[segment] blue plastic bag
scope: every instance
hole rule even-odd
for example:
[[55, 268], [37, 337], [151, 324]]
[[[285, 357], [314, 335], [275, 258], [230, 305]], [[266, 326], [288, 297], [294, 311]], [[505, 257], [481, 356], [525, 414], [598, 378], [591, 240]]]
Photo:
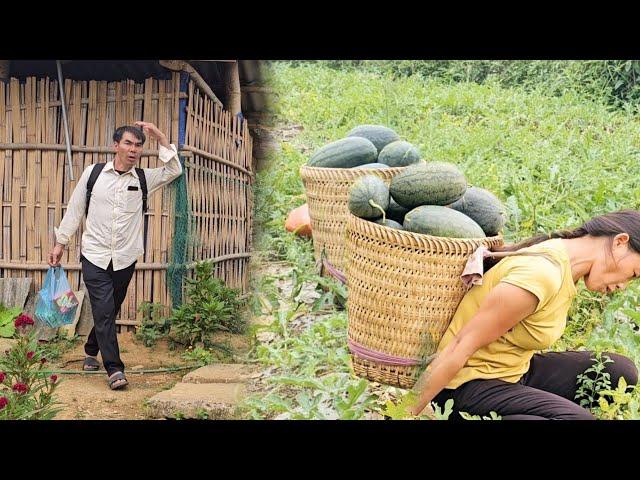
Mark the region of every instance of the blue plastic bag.
[[55, 328], [72, 323], [79, 303], [70, 286], [63, 268], [61, 267], [50, 267], [47, 272], [42, 288], [39, 292], [35, 312], [36, 318], [50, 327]]

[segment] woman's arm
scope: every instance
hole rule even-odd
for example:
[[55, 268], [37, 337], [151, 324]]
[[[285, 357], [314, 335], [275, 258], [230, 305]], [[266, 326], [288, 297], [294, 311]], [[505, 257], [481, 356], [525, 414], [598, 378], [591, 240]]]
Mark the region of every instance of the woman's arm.
[[525, 289], [508, 283], [500, 283], [491, 290], [476, 313], [453, 339], [447, 345], [421, 375], [412, 390], [418, 394], [417, 403], [408, 410], [411, 414], [418, 415], [432, 400], [455, 376], [464, 366], [470, 356], [480, 348], [496, 340], [523, 319], [535, 312], [539, 300], [537, 296]]

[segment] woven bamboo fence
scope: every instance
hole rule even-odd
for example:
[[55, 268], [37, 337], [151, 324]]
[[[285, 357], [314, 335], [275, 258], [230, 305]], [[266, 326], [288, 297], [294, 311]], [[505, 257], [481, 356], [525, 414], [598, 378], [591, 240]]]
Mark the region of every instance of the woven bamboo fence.
[[[55, 241], [53, 226], [59, 225], [69, 198], [83, 170], [91, 164], [113, 160], [112, 136], [116, 127], [140, 120], [155, 123], [179, 149], [180, 156], [184, 163], [187, 196], [188, 238], [185, 266], [188, 273], [197, 261], [208, 259], [216, 263], [216, 276], [225, 280], [228, 285], [246, 292], [248, 288], [248, 253], [250, 248], [252, 200], [251, 139], [245, 122], [241, 122], [200, 91], [177, 72], [167, 80], [149, 78], [139, 84], [130, 79], [116, 82], [65, 80], [64, 85], [72, 149], [73, 181], [69, 179], [64, 127], [57, 80], [28, 77], [24, 83], [12, 78], [8, 84], [0, 82], [0, 188], [2, 231], [0, 238], [0, 277], [32, 277], [35, 290], [40, 289], [47, 269], [47, 256]], [[179, 179], [149, 197], [147, 245], [145, 255], [139, 260], [117, 323], [124, 325], [136, 325], [142, 317], [137, 308], [144, 301], [170, 306], [172, 301], [167, 282], [167, 270], [172, 258], [175, 218], [176, 184]], [[81, 282], [80, 249], [84, 222], [71, 240], [61, 261], [72, 286], [79, 290]], [[138, 167], [155, 168], [161, 166], [157, 151], [157, 142], [148, 138]]]
[[191, 221], [191, 239], [187, 251], [187, 260], [191, 266], [193, 262], [208, 259], [214, 260], [216, 267], [216, 276], [223, 279], [228, 285], [247, 293], [249, 286], [248, 265], [251, 246], [253, 200], [251, 185], [254, 177], [252, 170], [252, 144], [247, 122], [242, 122], [210, 98], [201, 94], [192, 81], [189, 85], [185, 142], [181, 150], [185, 159]]

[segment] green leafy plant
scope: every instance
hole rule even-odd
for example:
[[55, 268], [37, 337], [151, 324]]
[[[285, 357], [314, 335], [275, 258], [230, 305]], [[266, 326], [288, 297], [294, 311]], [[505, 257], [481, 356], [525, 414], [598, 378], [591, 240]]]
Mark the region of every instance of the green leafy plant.
[[161, 304], [144, 302], [139, 306], [138, 311], [142, 313], [143, 317], [141, 322], [136, 328], [135, 338], [142, 342], [147, 347], [153, 347], [159, 339], [167, 336], [170, 330], [170, 320], [164, 316], [165, 306]]
[[581, 406], [588, 408], [594, 407], [598, 398], [602, 393], [602, 391], [607, 391], [611, 388], [610, 374], [605, 371], [607, 363], [613, 363], [610, 357], [597, 353], [595, 363], [583, 373], [577, 376], [577, 383], [579, 387], [576, 392], [575, 400], [579, 400]]
[[[409, 413], [408, 409], [415, 404], [418, 398], [417, 392], [409, 391], [398, 400], [397, 404], [390, 400], [387, 401], [384, 408], [381, 413], [386, 417], [392, 420], [421, 419], [429, 419], [429, 415], [424, 415], [414, 416]], [[453, 400], [451, 400], [449, 406], [453, 406]]]
[[318, 311], [328, 307], [336, 307], [343, 310], [346, 306], [347, 296], [347, 287], [334, 278], [318, 275], [314, 275], [309, 278], [310, 281], [315, 281], [317, 286], [316, 289], [322, 292], [321, 296], [315, 301], [312, 307], [312, 311]]
[[200, 420], [208, 420], [209, 418], [209, 413], [205, 410], [201, 408], [195, 412], [195, 417]]
[[597, 413], [599, 418], [609, 420], [636, 419], [640, 418], [638, 399], [633, 395], [636, 388], [630, 389], [625, 381], [624, 377], [620, 377], [617, 388], [615, 389], [604, 389], [599, 392], [600, 396], [598, 400], [599, 411]]
[[448, 420], [450, 416], [453, 411], [454, 399], [448, 399], [445, 403], [443, 410], [439, 407], [437, 403], [432, 403], [433, 408], [434, 412], [434, 419], [439, 420]]
[[350, 420], [362, 418], [368, 408], [370, 408], [375, 396], [366, 393], [368, 383], [365, 379], [361, 379], [356, 384], [348, 385], [346, 389], [346, 394], [336, 400], [335, 405], [339, 418], [345, 420]]
[[233, 354], [232, 347], [227, 344], [225, 345], [217, 345], [213, 348], [193, 347], [189, 347], [183, 352], [181, 356], [184, 360], [202, 365], [208, 365], [231, 359]]
[[22, 309], [18, 307], [16, 308], [11, 308], [7, 309], [4, 305], [0, 304], [0, 337], [9, 338], [13, 337], [15, 333], [14, 320], [22, 311]]
[[39, 343], [39, 348], [42, 355], [50, 362], [55, 361], [62, 357], [63, 354], [71, 349], [81, 341], [81, 337], [75, 335], [71, 337], [56, 335], [48, 341], [44, 343]]
[[240, 313], [241, 303], [238, 290], [227, 287], [223, 281], [213, 276], [213, 264], [205, 261], [197, 264], [195, 268], [195, 278], [186, 280], [187, 284], [186, 293], [188, 300], [175, 310], [169, 320], [171, 326], [170, 335], [176, 342], [189, 346], [197, 346], [197, 344], [207, 347], [215, 345], [211, 338], [214, 333], [221, 332], [242, 333], [246, 325], [244, 317]]
[[511, 60], [468, 60], [464, 61], [436, 60], [373, 61], [363, 60], [353, 61], [289, 61], [287, 65], [302, 69], [313, 67], [329, 68], [347, 73], [371, 73], [398, 80], [404, 77], [414, 76], [445, 83], [456, 82], [495, 83], [507, 88], [514, 87], [528, 91], [543, 92], [548, 95], [563, 95], [573, 91], [587, 101], [602, 102], [616, 108], [633, 108], [640, 95], [640, 61], [634, 60], [559, 61], [555, 60], [541, 61]]
[[360, 419], [376, 409], [376, 397], [367, 381], [353, 376], [350, 370], [346, 345], [346, 316], [343, 312], [330, 314], [307, 325], [303, 328], [298, 327], [308, 314], [296, 315], [294, 310], [300, 306], [288, 308], [284, 304], [280, 304], [273, 323], [261, 330], [273, 334], [273, 340], [269, 343], [258, 343], [252, 355], [258, 362], [273, 370], [264, 379], [264, 391], [246, 398], [241, 408], [244, 416], [251, 418], [324, 419]]
[[56, 375], [49, 375], [43, 371], [45, 364], [49, 361], [43, 355], [35, 334], [33, 319], [27, 315], [21, 314], [15, 321], [14, 325], [18, 333], [18, 342], [5, 354], [0, 354], [0, 419], [8, 419], [15, 420], [24, 419], [33, 420], [53, 418], [59, 410], [57, 403], [54, 398], [54, 392], [60, 382]]
[[463, 419], [468, 420], [500, 420], [503, 418], [495, 412], [491, 411], [489, 415], [490, 416], [487, 416], [473, 415], [466, 412], [459, 412]]

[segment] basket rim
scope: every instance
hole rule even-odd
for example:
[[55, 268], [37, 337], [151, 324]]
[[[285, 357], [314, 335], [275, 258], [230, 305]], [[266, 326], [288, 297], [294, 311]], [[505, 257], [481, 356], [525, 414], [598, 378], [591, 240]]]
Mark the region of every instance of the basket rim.
[[300, 175], [303, 179], [308, 178], [328, 177], [330, 178], [341, 177], [345, 179], [350, 179], [360, 177], [367, 174], [376, 174], [370, 172], [385, 172], [380, 175], [387, 176], [394, 176], [408, 167], [390, 167], [386, 169], [362, 169], [350, 167], [351, 168], [337, 168], [315, 167], [309, 166], [305, 164], [300, 167]]
[[400, 230], [389, 227], [358, 217], [350, 212], [348, 212], [348, 220], [346, 228], [347, 235], [355, 231], [360, 232], [364, 231], [372, 237], [380, 239], [387, 242], [413, 246], [421, 248], [429, 247], [434, 243], [439, 245], [448, 247], [452, 246], [477, 248], [478, 244], [487, 243], [502, 242], [504, 238], [500, 235], [488, 237], [466, 238], [443, 237]]

